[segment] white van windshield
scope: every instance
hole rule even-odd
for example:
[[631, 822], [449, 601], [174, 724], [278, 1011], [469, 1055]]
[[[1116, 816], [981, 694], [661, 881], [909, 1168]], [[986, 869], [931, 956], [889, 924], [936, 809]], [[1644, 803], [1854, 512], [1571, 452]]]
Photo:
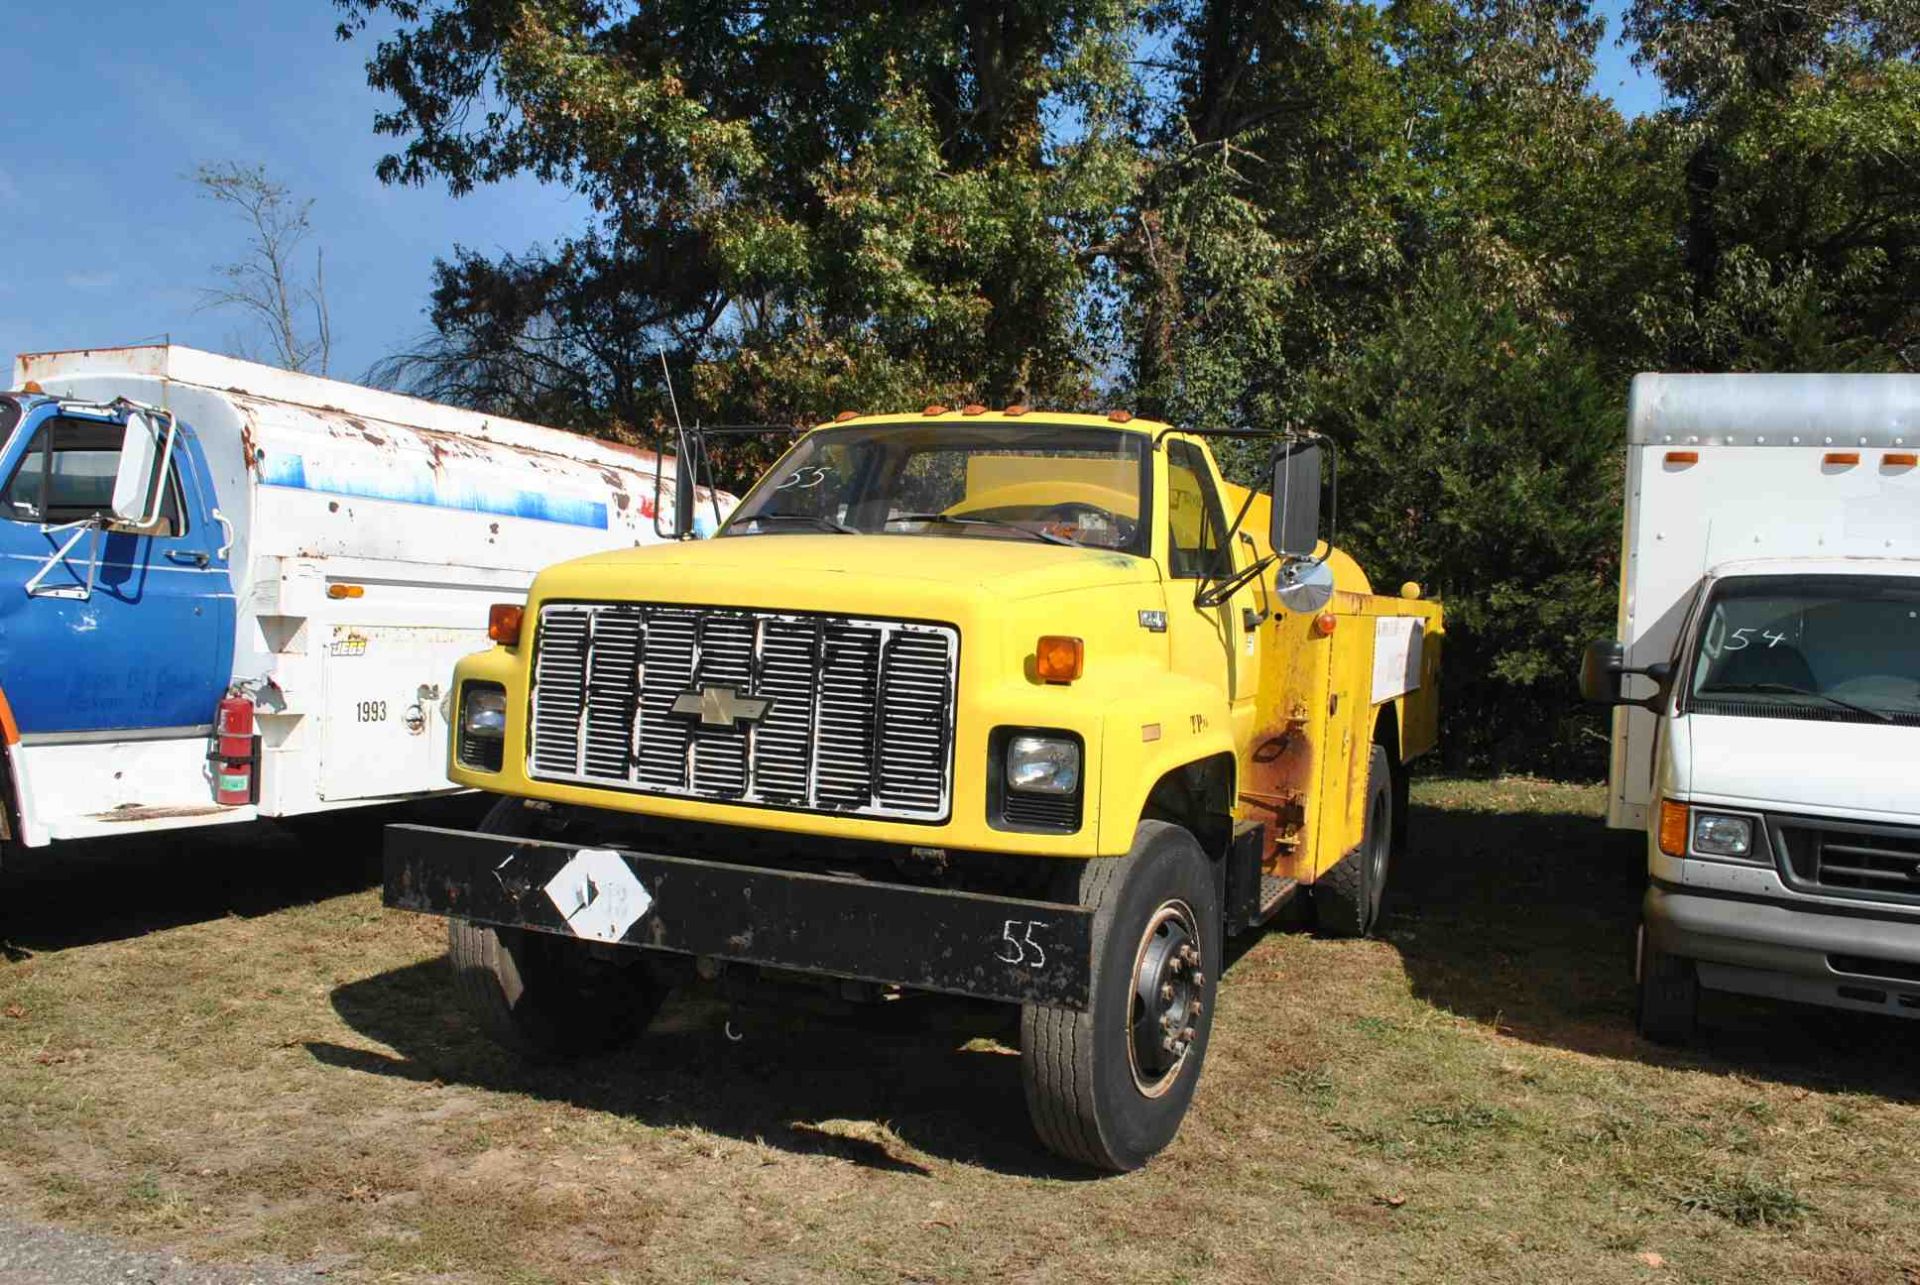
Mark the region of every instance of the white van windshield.
[[1688, 672], [1691, 711], [1736, 716], [1920, 724], [1920, 579], [1845, 575], [1728, 578], [1717, 585], [1703, 615]]

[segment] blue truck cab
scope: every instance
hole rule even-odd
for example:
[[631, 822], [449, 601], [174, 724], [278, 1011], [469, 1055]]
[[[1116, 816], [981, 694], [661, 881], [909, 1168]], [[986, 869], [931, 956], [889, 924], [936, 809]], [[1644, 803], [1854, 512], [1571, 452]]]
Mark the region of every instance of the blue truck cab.
[[[228, 561], [230, 541], [201, 444], [189, 424], [126, 401], [97, 404], [29, 392], [0, 394], [0, 711], [10, 714], [7, 736], [27, 742], [111, 733], [149, 734], [210, 724], [232, 673], [235, 601]], [[123, 455], [135, 435], [146, 466], [137, 512], [114, 512], [116, 484], [129, 473]]]

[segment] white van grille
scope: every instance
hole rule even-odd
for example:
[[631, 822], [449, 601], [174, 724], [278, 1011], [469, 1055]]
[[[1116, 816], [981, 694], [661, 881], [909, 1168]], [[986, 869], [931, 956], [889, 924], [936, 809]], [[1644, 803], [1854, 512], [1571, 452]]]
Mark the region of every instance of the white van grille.
[[927, 821], [945, 820], [949, 809], [958, 634], [950, 625], [652, 604], [570, 602], [544, 605], [537, 624], [528, 768], [534, 778], [665, 795], [784, 808]]

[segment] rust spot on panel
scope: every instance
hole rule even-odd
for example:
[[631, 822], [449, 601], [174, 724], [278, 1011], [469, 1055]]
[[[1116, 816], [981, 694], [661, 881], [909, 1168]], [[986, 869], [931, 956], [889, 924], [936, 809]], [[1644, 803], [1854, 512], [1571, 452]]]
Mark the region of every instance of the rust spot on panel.
[[1246, 784], [1239, 796], [1244, 805], [1263, 816], [1268, 826], [1268, 849], [1263, 855], [1263, 867], [1271, 871], [1279, 861], [1303, 849], [1305, 838], [1305, 795], [1312, 788], [1315, 758], [1314, 749], [1305, 732], [1305, 714], [1256, 733]]
[[253, 418], [251, 412], [243, 408], [240, 435], [245, 469], [250, 472], [257, 472], [261, 461], [262, 452], [258, 449], [253, 433]]

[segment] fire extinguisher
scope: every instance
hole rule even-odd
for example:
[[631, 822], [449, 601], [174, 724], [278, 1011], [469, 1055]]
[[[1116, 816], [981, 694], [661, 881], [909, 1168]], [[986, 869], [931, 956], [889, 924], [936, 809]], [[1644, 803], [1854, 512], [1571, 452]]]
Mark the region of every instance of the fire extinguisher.
[[254, 774], [256, 769], [254, 703], [248, 695], [228, 695], [219, 702], [216, 721], [217, 745], [213, 755], [216, 799], [220, 805], [243, 805], [256, 801]]

